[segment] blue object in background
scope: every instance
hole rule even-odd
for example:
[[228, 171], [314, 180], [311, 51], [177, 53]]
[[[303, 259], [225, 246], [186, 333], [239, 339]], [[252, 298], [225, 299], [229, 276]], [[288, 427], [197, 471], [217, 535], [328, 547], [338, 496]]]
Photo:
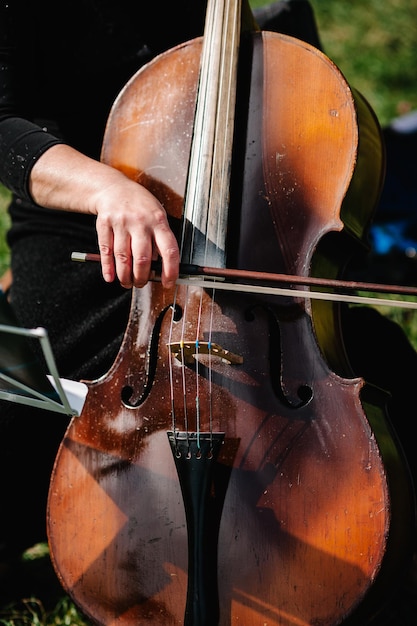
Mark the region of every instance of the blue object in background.
[[410, 258], [417, 256], [417, 110], [393, 120], [391, 124], [383, 130], [387, 153], [387, 166], [386, 177], [379, 205], [370, 232], [370, 238], [373, 255], [403, 254]]

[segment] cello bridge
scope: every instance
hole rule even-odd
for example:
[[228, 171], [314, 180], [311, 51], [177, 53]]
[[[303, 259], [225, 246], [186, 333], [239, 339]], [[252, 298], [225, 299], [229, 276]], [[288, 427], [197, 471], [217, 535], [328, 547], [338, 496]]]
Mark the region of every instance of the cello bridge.
[[185, 342], [181, 341], [168, 344], [171, 351], [174, 357], [183, 364], [190, 365], [202, 355], [206, 355], [210, 357], [215, 357], [222, 360], [225, 363], [237, 365], [243, 363], [243, 357], [233, 353], [223, 348], [218, 344], [210, 342], [201, 342], [197, 341], [193, 342]]

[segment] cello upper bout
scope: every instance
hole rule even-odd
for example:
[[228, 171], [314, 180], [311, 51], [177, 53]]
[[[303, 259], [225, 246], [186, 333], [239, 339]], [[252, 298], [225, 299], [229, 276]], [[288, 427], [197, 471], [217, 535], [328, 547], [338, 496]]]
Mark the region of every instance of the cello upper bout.
[[330, 230], [348, 229], [355, 237], [362, 239], [371, 220], [381, 191], [385, 168], [385, 155], [381, 131], [374, 113], [362, 96], [350, 87], [343, 75], [330, 59], [311, 45], [289, 37], [272, 33], [255, 34], [255, 47], [262, 47], [263, 99], [263, 156], [266, 186], [274, 203], [274, 194], [280, 193], [277, 203], [285, 202], [294, 213], [298, 207], [308, 213], [311, 227], [319, 231], [318, 236], [308, 232], [317, 240]]

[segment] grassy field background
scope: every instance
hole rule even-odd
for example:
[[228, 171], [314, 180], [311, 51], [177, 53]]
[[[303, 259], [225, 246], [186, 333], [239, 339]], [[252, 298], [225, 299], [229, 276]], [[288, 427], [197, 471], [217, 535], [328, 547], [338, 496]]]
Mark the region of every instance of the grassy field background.
[[315, 13], [321, 39], [325, 52], [338, 66], [352, 85], [362, 92], [376, 112], [381, 124], [386, 125], [395, 117], [417, 108], [417, 31], [416, 27], [417, 13], [417, 0], [365, 0], [310, 0]]
[[[417, 0], [337, 0], [312, 0], [321, 39], [325, 52], [340, 68], [350, 83], [363, 93], [375, 110], [382, 125], [386, 125], [394, 118], [417, 108]], [[27, 577], [18, 575], [14, 591], [15, 595], [8, 598], [8, 605], [0, 609], [0, 624], [7, 626], [24, 624], [81, 626], [87, 622], [60, 590], [50, 569], [46, 547], [42, 547], [26, 556], [25, 570]], [[9, 192], [0, 185], [0, 275], [9, 265], [9, 255], [5, 235], [9, 222], [7, 212]], [[411, 335], [415, 334], [415, 318], [408, 313], [406, 317], [398, 317], [399, 321]], [[253, 0], [252, 6], [262, 6], [265, 2]]]

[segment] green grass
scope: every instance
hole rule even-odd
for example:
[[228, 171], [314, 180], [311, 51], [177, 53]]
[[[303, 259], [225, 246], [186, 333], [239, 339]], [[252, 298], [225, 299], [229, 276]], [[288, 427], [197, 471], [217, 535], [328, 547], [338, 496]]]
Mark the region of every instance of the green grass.
[[[376, 0], [309, 0], [315, 14], [322, 44], [325, 52], [336, 64], [351, 84], [364, 94], [375, 110], [382, 125], [386, 125], [395, 117], [417, 108], [417, 30], [414, 25], [417, 14], [417, 0], [388, 0], [383, 2]], [[261, 0], [252, 0], [252, 6], [262, 6], [266, 3]]]
[[350, 83], [363, 93], [375, 110], [382, 125], [388, 124], [394, 117], [417, 108], [417, 30], [414, 25], [417, 14], [417, 0], [360, 0], [312, 0], [323, 46], [327, 55], [338, 65]]
[[48, 611], [39, 599], [33, 597], [23, 599], [8, 609], [0, 612], [0, 625], [6, 626], [83, 626], [89, 624], [71, 601], [66, 597], [61, 598], [53, 609]]
[[7, 211], [7, 207], [10, 197], [9, 192], [0, 184], [0, 275], [1, 277], [9, 265], [10, 257], [10, 252], [5, 237], [6, 232], [10, 222]]
[[90, 623], [63, 591], [53, 570], [49, 556], [48, 545], [43, 543], [36, 545], [25, 552], [20, 560], [13, 564], [7, 576], [0, 584], [0, 626], [86, 626]]
[[[323, 45], [326, 53], [340, 68], [350, 83], [362, 92], [376, 111], [382, 125], [386, 125], [396, 116], [417, 108], [417, 30], [414, 25], [417, 14], [417, 0], [312, 0]], [[0, 607], [0, 626], [21, 626], [30, 624], [34, 626], [85, 626], [88, 622], [62, 591], [52, 569], [46, 546], [41, 549], [29, 552], [8, 579], [6, 591], [2, 583]], [[0, 275], [9, 265], [9, 251], [4, 237], [10, 221], [6, 211], [10, 194], [0, 185]], [[415, 313], [385, 309], [385, 313], [395, 319], [406, 331], [410, 339], [417, 345], [417, 325]], [[252, 6], [260, 6], [266, 3], [261, 0], [253, 0]]]

